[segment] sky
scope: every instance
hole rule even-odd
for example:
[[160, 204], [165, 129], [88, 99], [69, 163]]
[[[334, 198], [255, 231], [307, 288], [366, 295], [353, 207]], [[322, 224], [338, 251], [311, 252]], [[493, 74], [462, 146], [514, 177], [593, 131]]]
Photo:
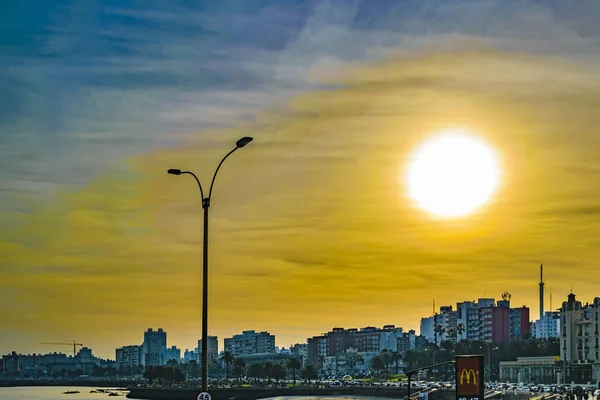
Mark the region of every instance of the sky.
[[[0, 25], [0, 353], [70, 351], [40, 343], [78, 340], [102, 357], [114, 358], [114, 348], [142, 342], [146, 328], [166, 329], [169, 345], [193, 349], [201, 331], [202, 208], [197, 186], [191, 177], [166, 175], [168, 167], [195, 171], [206, 189], [216, 165], [242, 135], [255, 140], [226, 160], [217, 178], [210, 211], [209, 333], [222, 338], [250, 329], [271, 331], [279, 346], [287, 346], [336, 327], [395, 325], [418, 330], [420, 318], [432, 315], [432, 307], [511, 292], [514, 306], [528, 305], [537, 316], [539, 264], [545, 263], [546, 309], [557, 309], [571, 290], [584, 302], [591, 301], [598, 293], [600, 158], [600, 3], [595, 0], [566, 1], [368, 0], [180, 0], [57, 0], [50, 2], [24, 0], [1, 3]], [[501, 184], [489, 203], [464, 218], [438, 219], [417, 208], [408, 197], [404, 171], [417, 146], [446, 129], [466, 129], [492, 146], [501, 164]]]

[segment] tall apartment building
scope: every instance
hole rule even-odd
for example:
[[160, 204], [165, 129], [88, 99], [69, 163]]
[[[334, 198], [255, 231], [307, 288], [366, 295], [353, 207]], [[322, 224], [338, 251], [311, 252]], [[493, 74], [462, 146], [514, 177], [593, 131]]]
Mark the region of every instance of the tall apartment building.
[[171, 360], [179, 361], [181, 358], [181, 349], [180, 349], [175, 346], [171, 346], [171, 347], [166, 349], [165, 354], [165, 362], [167, 362]]
[[530, 326], [530, 315], [529, 308], [525, 306], [520, 307], [522, 308], [511, 308], [509, 316], [510, 323], [509, 328], [509, 333], [510, 339], [515, 340], [524, 340], [530, 337], [531, 333]]
[[532, 336], [538, 339], [560, 338], [560, 331], [561, 321], [559, 312], [545, 312], [541, 319], [539, 319], [533, 322], [531, 332]]
[[156, 332], [149, 328], [144, 334], [143, 351], [143, 355], [142, 359], [143, 365], [149, 366], [152, 365], [164, 365], [166, 361], [165, 359], [167, 347], [167, 341], [166, 332], [160, 327]]
[[435, 313], [433, 316], [427, 317], [421, 319], [420, 332], [429, 342], [439, 344], [443, 341], [448, 340], [455, 341], [457, 336], [457, 312], [452, 310], [452, 306], [442, 306], [439, 313]]
[[565, 371], [568, 380], [578, 382], [586, 382], [592, 380], [600, 381], [600, 298], [596, 297], [592, 303], [583, 305], [580, 301], [576, 300], [575, 294], [570, 293], [566, 302], [563, 302], [560, 311], [561, 324], [560, 329], [560, 359], [565, 362]]
[[393, 325], [387, 325], [382, 328], [371, 327], [367, 327], [359, 329], [353, 328], [349, 329], [339, 328], [334, 328], [329, 332], [322, 335], [309, 338], [307, 342], [307, 362], [316, 365], [319, 359], [325, 357], [334, 357], [351, 349], [358, 353], [369, 354], [376, 354], [385, 349], [392, 351], [397, 351], [398, 347], [398, 338], [403, 337], [403, 333], [402, 328], [397, 328]]
[[441, 344], [443, 340], [479, 340], [495, 344], [504, 342], [511, 339], [518, 340], [527, 338], [530, 334], [529, 309], [525, 307], [511, 309], [509, 297], [497, 302], [492, 298], [482, 298], [477, 301], [457, 302], [456, 311], [453, 311], [451, 306], [440, 307], [440, 312], [432, 316], [421, 319], [421, 334], [431, 343]]
[[268, 353], [275, 353], [275, 336], [266, 331], [260, 332], [255, 332], [253, 329], [248, 331], [243, 331], [242, 334], [235, 335], [231, 338], [224, 339], [224, 349], [229, 352], [235, 357], [242, 357], [248, 355]]
[[[216, 336], [208, 336], [207, 346], [208, 360], [216, 362], [218, 359], [218, 337]], [[202, 340], [198, 340], [198, 356], [201, 360], [202, 346]]]
[[136, 367], [142, 365], [142, 346], [138, 345], [131, 345], [129, 346], [125, 346], [116, 349], [116, 361], [117, 367], [121, 366], [130, 367]]

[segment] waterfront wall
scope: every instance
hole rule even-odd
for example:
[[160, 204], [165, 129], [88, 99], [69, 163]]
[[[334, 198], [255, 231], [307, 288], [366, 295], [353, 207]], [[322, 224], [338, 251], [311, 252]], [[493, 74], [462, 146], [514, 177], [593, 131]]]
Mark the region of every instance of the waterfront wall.
[[[317, 397], [326, 396], [361, 396], [395, 398], [404, 398], [407, 394], [406, 389], [374, 386], [376, 387], [327, 388], [219, 388], [209, 389], [213, 400], [256, 400], [274, 397], [289, 396]], [[132, 387], [127, 397], [135, 399], [150, 400], [195, 400], [201, 390], [197, 389], [184, 388], [180, 389], [164, 388], [142, 388]], [[455, 400], [455, 391], [440, 391], [440, 395], [439, 400]]]

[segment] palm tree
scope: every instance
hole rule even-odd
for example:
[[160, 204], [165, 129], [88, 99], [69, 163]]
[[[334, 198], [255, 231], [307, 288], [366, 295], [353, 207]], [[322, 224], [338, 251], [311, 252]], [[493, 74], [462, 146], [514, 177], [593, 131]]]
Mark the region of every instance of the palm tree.
[[233, 374], [237, 377], [238, 381], [239, 383], [239, 381], [244, 374], [244, 370], [246, 365], [245, 360], [241, 358], [237, 358], [234, 360], [233, 367]]
[[225, 379], [227, 380], [228, 379], [229, 365], [234, 362], [234, 356], [228, 351], [224, 351], [222, 355], [221, 356], [221, 360], [225, 363], [226, 369], [226, 375]]
[[301, 371], [301, 378], [310, 383], [311, 381], [312, 380], [317, 379], [318, 375], [317, 371], [313, 365], [307, 364]]
[[393, 363], [393, 358], [392, 354], [388, 349], [384, 349], [380, 354], [381, 360], [384, 366], [384, 369], [388, 370], [389, 366]]
[[374, 371], [378, 373], [384, 369], [385, 369], [385, 365], [383, 360], [381, 356], [379, 355], [375, 355], [371, 360], [371, 367]]
[[465, 326], [462, 322], [457, 324], [456, 332], [457, 334], [460, 338], [460, 340], [462, 340], [462, 336], [465, 331]]
[[364, 362], [365, 361], [363, 356], [361, 354], [357, 354], [355, 358], [356, 365], [362, 365]]
[[391, 354], [391, 359], [395, 366], [395, 374], [398, 374], [399, 372], [399, 365], [403, 358], [401, 353], [397, 351], [392, 351]]
[[[446, 328], [444, 328], [441, 324], [437, 324], [434, 329], [435, 333], [436, 333], [435, 342], [436, 345], [442, 341], [443, 339], [444, 333], [446, 332]], [[439, 342], [438, 340], [439, 337]]]
[[301, 363], [299, 359], [294, 357], [294, 358], [289, 359], [287, 363], [287, 369], [292, 370], [293, 376], [293, 382], [294, 386], [296, 385], [296, 381], [297, 371], [302, 367]]
[[322, 375], [323, 373], [324, 375], [324, 370], [325, 356], [321, 355], [318, 357], [319, 369]]

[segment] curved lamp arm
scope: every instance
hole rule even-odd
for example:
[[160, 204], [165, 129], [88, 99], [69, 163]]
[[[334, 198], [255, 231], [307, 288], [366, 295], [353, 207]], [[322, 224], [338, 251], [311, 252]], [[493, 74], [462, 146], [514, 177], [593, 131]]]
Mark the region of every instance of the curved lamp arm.
[[215, 171], [210, 185], [208, 197], [209, 201], [210, 201], [215, 180], [218, 172], [221, 166], [226, 159], [239, 148], [235, 146], [235, 148], [228, 152], [223, 158], [218, 165]]
[[176, 175], [188, 174], [193, 176], [197, 183], [200, 191], [201, 197], [203, 200], [204, 198], [204, 194], [202, 186], [199, 180], [195, 174], [193, 172], [189, 171], [183, 171], [179, 169], [170, 169], [166, 172], [169, 174]]
[[199, 180], [195, 174], [193, 172], [189, 171], [182, 171], [181, 174], [188, 174], [193, 176], [197, 183], [201, 194], [202, 199], [204, 199], [204, 194], [202, 186]]

